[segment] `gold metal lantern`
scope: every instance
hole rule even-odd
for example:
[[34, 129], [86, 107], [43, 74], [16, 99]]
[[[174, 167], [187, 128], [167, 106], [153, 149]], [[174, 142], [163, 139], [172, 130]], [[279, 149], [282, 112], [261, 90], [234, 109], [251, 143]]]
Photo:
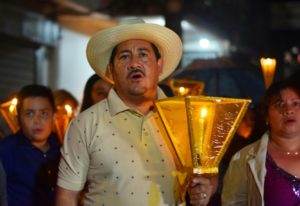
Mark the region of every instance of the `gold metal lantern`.
[[162, 121], [167, 131], [172, 147], [175, 152], [175, 158], [179, 160], [181, 168], [180, 171], [186, 171], [190, 174], [194, 173], [199, 174], [213, 174], [218, 173], [218, 166], [234, 134], [246, 111], [251, 101], [252, 100], [246, 99], [200, 96], [186, 96], [184, 97], [172, 97], [156, 101], [155, 104]]
[[17, 98], [14, 98], [10, 100], [1, 104], [0, 107], [0, 112], [11, 131], [11, 133], [13, 133], [17, 132], [19, 128], [19, 124], [17, 118], [17, 102], [18, 102]]
[[181, 79], [172, 79], [169, 81], [169, 85], [173, 92], [176, 96], [197, 95], [202, 95], [205, 87], [205, 83], [202, 81], [193, 80]]

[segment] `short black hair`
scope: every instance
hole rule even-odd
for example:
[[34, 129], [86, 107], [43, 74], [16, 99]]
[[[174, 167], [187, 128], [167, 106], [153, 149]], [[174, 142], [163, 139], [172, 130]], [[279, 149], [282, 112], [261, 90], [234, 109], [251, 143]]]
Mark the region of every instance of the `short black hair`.
[[[161, 58], [161, 54], [160, 54], [159, 50], [155, 44], [151, 43], [150, 43], [153, 50], [156, 58], [157, 60]], [[109, 64], [112, 64], [116, 54], [116, 50], [118, 46], [117, 44], [113, 49], [110, 57]]]
[[18, 103], [17, 104], [17, 111], [19, 115], [20, 113], [20, 111], [23, 105], [24, 99], [30, 97], [42, 97], [47, 98], [52, 108], [53, 112], [57, 111], [56, 110], [54, 97], [51, 89], [43, 85], [31, 84], [32, 85], [27, 85], [23, 87], [22, 87], [17, 96]]

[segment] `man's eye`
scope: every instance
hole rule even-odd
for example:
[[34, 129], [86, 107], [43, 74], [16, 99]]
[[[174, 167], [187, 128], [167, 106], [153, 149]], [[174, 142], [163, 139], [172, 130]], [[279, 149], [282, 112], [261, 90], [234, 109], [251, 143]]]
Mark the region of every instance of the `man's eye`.
[[139, 55], [142, 57], [147, 57], [149, 55], [147, 53], [143, 52]]
[[121, 56], [120, 54], [120, 59], [128, 59], [129, 57], [129, 55], [127, 54], [122, 54]]

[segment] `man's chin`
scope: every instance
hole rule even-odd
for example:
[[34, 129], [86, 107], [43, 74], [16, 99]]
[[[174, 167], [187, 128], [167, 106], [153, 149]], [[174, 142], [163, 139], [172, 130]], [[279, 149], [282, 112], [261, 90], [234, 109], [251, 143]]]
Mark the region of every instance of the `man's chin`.
[[143, 96], [146, 92], [148, 90], [144, 87], [136, 86], [131, 88], [130, 87], [129, 93], [130, 95], [135, 96]]

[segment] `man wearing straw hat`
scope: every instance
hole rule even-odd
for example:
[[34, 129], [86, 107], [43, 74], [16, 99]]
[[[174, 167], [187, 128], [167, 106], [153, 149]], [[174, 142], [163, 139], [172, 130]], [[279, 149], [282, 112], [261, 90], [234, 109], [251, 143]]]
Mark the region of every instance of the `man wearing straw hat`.
[[[57, 197], [57, 206], [77, 206], [78, 196], [81, 190], [86, 186], [86, 191], [84, 195], [83, 205], [112, 206], [138, 206], [147, 205], [151, 206], [178, 205], [184, 204], [179, 197], [180, 190], [178, 180], [174, 173], [176, 169], [176, 163], [163, 137], [166, 133], [162, 125], [157, 123], [158, 115], [153, 109], [155, 100], [166, 97], [158, 87], [158, 82], [164, 79], [171, 74], [179, 63], [182, 53], [182, 43], [178, 35], [169, 29], [159, 25], [146, 23], [139, 19], [127, 19], [116, 26], [96, 33], [90, 40], [87, 47], [87, 58], [89, 63], [98, 75], [114, 85], [107, 98], [86, 110], [71, 122], [66, 133], [59, 170]], [[188, 189], [191, 205], [206, 205], [216, 188], [211, 179], [202, 177], [193, 177]]]

